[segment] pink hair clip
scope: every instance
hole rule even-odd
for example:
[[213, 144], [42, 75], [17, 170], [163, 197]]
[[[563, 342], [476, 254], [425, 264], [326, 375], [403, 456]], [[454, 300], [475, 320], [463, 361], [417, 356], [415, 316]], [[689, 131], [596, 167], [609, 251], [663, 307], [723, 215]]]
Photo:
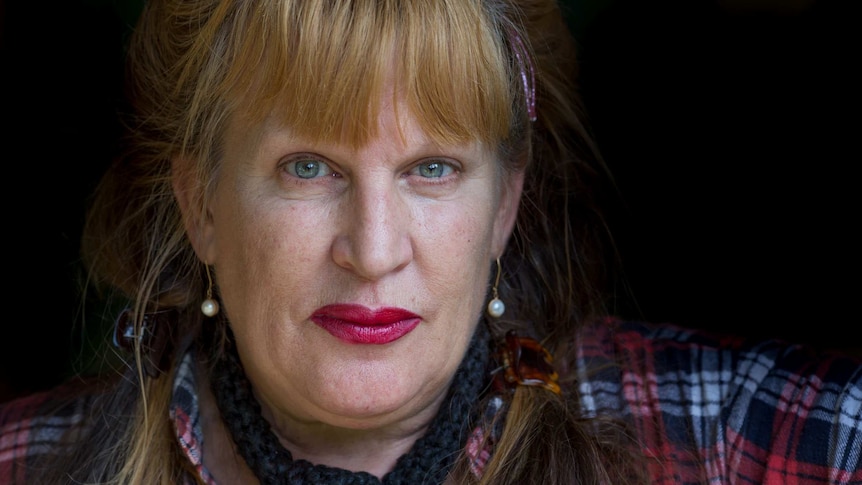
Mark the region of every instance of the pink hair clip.
[[537, 118], [536, 103], [535, 80], [535, 73], [532, 59], [525, 45], [517, 31], [510, 27], [509, 32], [510, 39], [513, 46], [513, 51], [518, 62], [520, 74], [524, 89], [527, 106], [527, 110], [531, 121], [535, 122]]

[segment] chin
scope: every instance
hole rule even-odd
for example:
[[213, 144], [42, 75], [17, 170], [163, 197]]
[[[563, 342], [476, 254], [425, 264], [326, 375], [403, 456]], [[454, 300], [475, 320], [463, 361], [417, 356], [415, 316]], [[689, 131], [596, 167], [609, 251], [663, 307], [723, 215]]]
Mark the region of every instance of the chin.
[[417, 386], [416, 382], [431, 383], [428, 379], [416, 381], [403, 374], [397, 374], [376, 372], [370, 373], [353, 373], [329, 380], [325, 388], [319, 390], [311, 400], [326, 414], [337, 417], [355, 429], [376, 427], [390, 420], [400, 419], [415, 414], [434, 403], [437, 393], [429, 393], [428, 386]]
[[405, 415], [416, 414], [415, 405], [411, 405], [411, 400], [398, 395], [384, 396], [355, 395], [344, 393], [338, 401], [319, 402], [318, 406], [323, 415], [320, 420], [337, 427], [361, 430], [377, 428], [403, 419]]

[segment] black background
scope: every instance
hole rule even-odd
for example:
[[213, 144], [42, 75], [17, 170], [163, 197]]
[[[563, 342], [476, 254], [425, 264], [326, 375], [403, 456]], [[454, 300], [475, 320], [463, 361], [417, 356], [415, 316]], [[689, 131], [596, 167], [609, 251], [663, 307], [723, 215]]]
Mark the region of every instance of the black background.
[[[773, 336], [829, 348], [859, 350], [858, 281], [858, 155], [859, 28], [853, 0], [656, 0], [566, 0], [565, 6], [580, 45], [582, 95], [598, 142], [617, 181], [624, 201], [610, 209], [610, 220], [638, 308], [621, 309], [625, 316], [758, 336]], [[0, 5], [2, 81], [5, 270], [4, 313], [0, 329], [0, 399], [52, 385], [65, 375], [78, 346], [80, 305], [77, 252], [85, 200], [114, 151], [123, 43], [141, 0], [74, 0], [42, 2], [4, 0]]]

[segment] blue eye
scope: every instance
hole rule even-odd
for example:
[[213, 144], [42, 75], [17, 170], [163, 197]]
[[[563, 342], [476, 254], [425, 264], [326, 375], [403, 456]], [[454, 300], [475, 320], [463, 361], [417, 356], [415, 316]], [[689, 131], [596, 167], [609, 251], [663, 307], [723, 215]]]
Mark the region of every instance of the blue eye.
[[316, 161], [304, 161], [302, 162], [297, 162], [295, 166], [295, 170], [297, 175], [301, 178], [312, 178], [316, 176], [320, 173], [320, 163]]
[[416, 168], [416, 170], [420, 176], [427, 178], [440, 178], [450, 174], [454, 171], [453, 167], [449, 164], [438, 161], [431, 161], [420, 164]]
[[291, 162], [285, 166], [288, 173], [301, 179], [312, 179], [317, 177], [330, 175], [333, 173], [330, 167], [322, 161], [311, 158], [302, 158]]

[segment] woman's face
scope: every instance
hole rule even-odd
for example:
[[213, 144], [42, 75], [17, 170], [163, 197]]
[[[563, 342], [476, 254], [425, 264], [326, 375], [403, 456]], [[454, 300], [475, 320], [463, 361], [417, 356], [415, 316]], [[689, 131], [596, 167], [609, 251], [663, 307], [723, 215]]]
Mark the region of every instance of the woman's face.
[[218, 183], [207, 206], [202, 230], [191, 233], [199, 256], [214, 267], [220, 297], [235, 334], [243, 364], [268, 415], [304, 423], [321, 423], [341, 428], [373, 429], [434, 411], [465, 352], [483, 310], [492, 261], [501, 254], [512, 229], [521, 189], [521, 177], [502, 171], [494, 151], [477, 143], [443, 147], [430, 142], [408, 112], [388, 106], [381, 108], [378, 136], [357, 151], [341, 144], [311, 143], [272, 122], [251, 133], [234, 126], [228, 136]]

